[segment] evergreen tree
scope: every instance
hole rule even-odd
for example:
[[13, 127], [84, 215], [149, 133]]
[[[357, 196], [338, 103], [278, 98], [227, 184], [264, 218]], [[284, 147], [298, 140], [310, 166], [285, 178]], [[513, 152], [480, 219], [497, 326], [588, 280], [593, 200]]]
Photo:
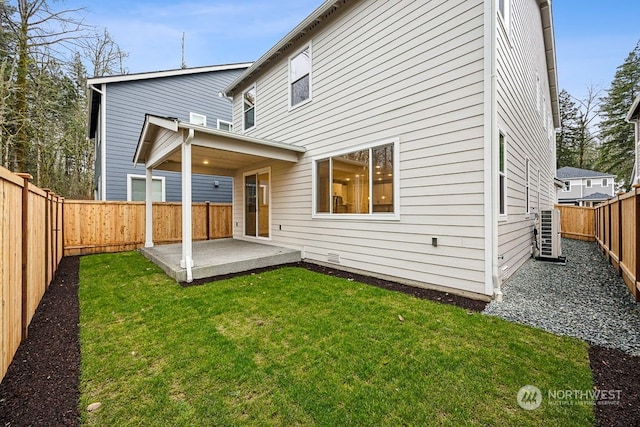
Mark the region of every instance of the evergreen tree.
[[626, 58], [623, 64], [619, 66], [606, 96], [602, 98], [600, 130], [601, 143], [598, 154], [598, 169], [616, 175], [618, 180], [626, 182], [624, 185], [628, 190], [635, 157], [633, 127], [624, 120], [634, 100], [640, 92], [640, 41]]
[[561, 168], [567, 166], [575, 166], [575, 154], [574, 149], [575, 145], [578, 109], [570, 94], [564, 89], [559, 93], [560, 127], [556, 137], [556, 146], [557, 168]]

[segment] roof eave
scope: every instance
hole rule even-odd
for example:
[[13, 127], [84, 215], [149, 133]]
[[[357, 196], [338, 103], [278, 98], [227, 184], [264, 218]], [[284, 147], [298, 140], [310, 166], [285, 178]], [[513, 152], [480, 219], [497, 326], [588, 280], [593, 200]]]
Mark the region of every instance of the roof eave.
[[320, 6], [309, 15], [299, 24], [256, 61], [243, 73], [239, 76], [229, 85], [225, 88], [224, 93], [228, 96], [232, 96], [235, 89], [250, 76], [272, 61], [273, 56], [277, 54], [284, 48], [292, 44], [295, 39], [306, 34], [309, 26], [315, 22], [321, 22], [321, 16], [327, 12], [330, 8], [334, 6], [338, 7], [347, 1], [345, 0], [340, 1], [334, 0], [325, 0]]
[[640, 95], [638, 95], [634, 101], [626, 117], [626, 121], [630, 123], [632, 123], [640, 117]]
[[545, 50], [549, 88], [551, 99], [553, 123], [555, 128], [560, 127], [559, 94], [558, 89], [557, 66], [552, 11], [551, 4], [551, 0], [538, 0], [538, 4], [540, 8], [543, 30], [543, 35]]

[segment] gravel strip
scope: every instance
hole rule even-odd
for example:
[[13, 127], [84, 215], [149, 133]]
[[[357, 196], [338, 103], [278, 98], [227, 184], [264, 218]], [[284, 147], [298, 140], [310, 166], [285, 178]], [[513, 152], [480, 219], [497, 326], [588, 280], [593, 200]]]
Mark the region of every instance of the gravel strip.
[[539, 328], [558, 335], [567, 335], [582, 339], [593, 345], [618, 349], [628, 354], [640, 356], [640, 303], [636, 303], [626, 286], [613, 267], [609, 265], [595, 243], [567, 239], [563, 239], [562, 244], [563, 253], [567, 258], [567, 265], [562, 265], [530, 259], [502, 288], [504, 298], [502, 303], [491, 302], [482, 313]]

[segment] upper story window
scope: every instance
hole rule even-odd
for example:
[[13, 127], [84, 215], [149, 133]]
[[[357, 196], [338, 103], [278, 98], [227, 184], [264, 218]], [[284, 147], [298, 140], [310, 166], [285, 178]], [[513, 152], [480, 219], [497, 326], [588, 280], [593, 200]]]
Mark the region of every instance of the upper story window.
[[293, 107], [306, 101], [311, 100], [311, 44], [289, 59], [289, 80], [290, 106]]
[[255, 126], [255, 120], [256, 98], [256, 86], [254, 85], [243, 93], [243, 130], [248, 130]]
[[571, 190], [571, 182], [569, 181], [565, 181], [564, 184], [562, 191], [565, 192], [570, 192]]
[[510, 0], [497, 0], [498, 13], [501, 19], [505, 29], [508, 34], [509, 30]]
[[591, 188], [592, 186], [592, 181], [591, 179], [587, 179], [586, 182], [586, 188]]
[[608, 179], [607, 178], [603, 178], [602, 181], [602, 187], [608, 187], [609, 185]]
[[217, 122], [217, 127], [218, 129], [227, 131], [232, 132], [233, 130], [233, 125], [231, 122], [223, 120], [218, 119]]
[[364, 147], [358, 150], [326, 157], [315, 161], [315, 215], [343, 215], [343, 217], [352, 217], [357, 214], [371, 216], [376, 216], [389, 219], [389, 214], [397, 214], [398, 169], [397, 146], [397, 141]]
[[189, 118], [189, 122], [192, 124], [204, 126], [208, 125], [207, 124], [207, 119], [206, 115], [190, 112]]

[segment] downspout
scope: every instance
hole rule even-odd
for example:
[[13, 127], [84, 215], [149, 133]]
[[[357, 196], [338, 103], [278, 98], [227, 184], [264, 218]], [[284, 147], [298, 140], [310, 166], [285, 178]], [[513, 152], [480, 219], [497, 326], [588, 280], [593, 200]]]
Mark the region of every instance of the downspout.
[[100, 116], [100, 136], [99, 136], [101, 147], [101, 189], [100, 200], [106, 200], [106, 84], [101, 84], [101, 90], [97, 89], [92, 83], [88, 87], [101, 95]]
[[484, 29], [484, 141], [484, 177], [485, 189], [484, 193], [485, 259], [485, 294], [492, 295], [495, 301], [501, 302], [503, 297], [500, 284], [498, 260], [498, 180], [496, 167], [498, 163], [497, 133], [497, 23], [495, 5], [495, 0], [485, 0]]

